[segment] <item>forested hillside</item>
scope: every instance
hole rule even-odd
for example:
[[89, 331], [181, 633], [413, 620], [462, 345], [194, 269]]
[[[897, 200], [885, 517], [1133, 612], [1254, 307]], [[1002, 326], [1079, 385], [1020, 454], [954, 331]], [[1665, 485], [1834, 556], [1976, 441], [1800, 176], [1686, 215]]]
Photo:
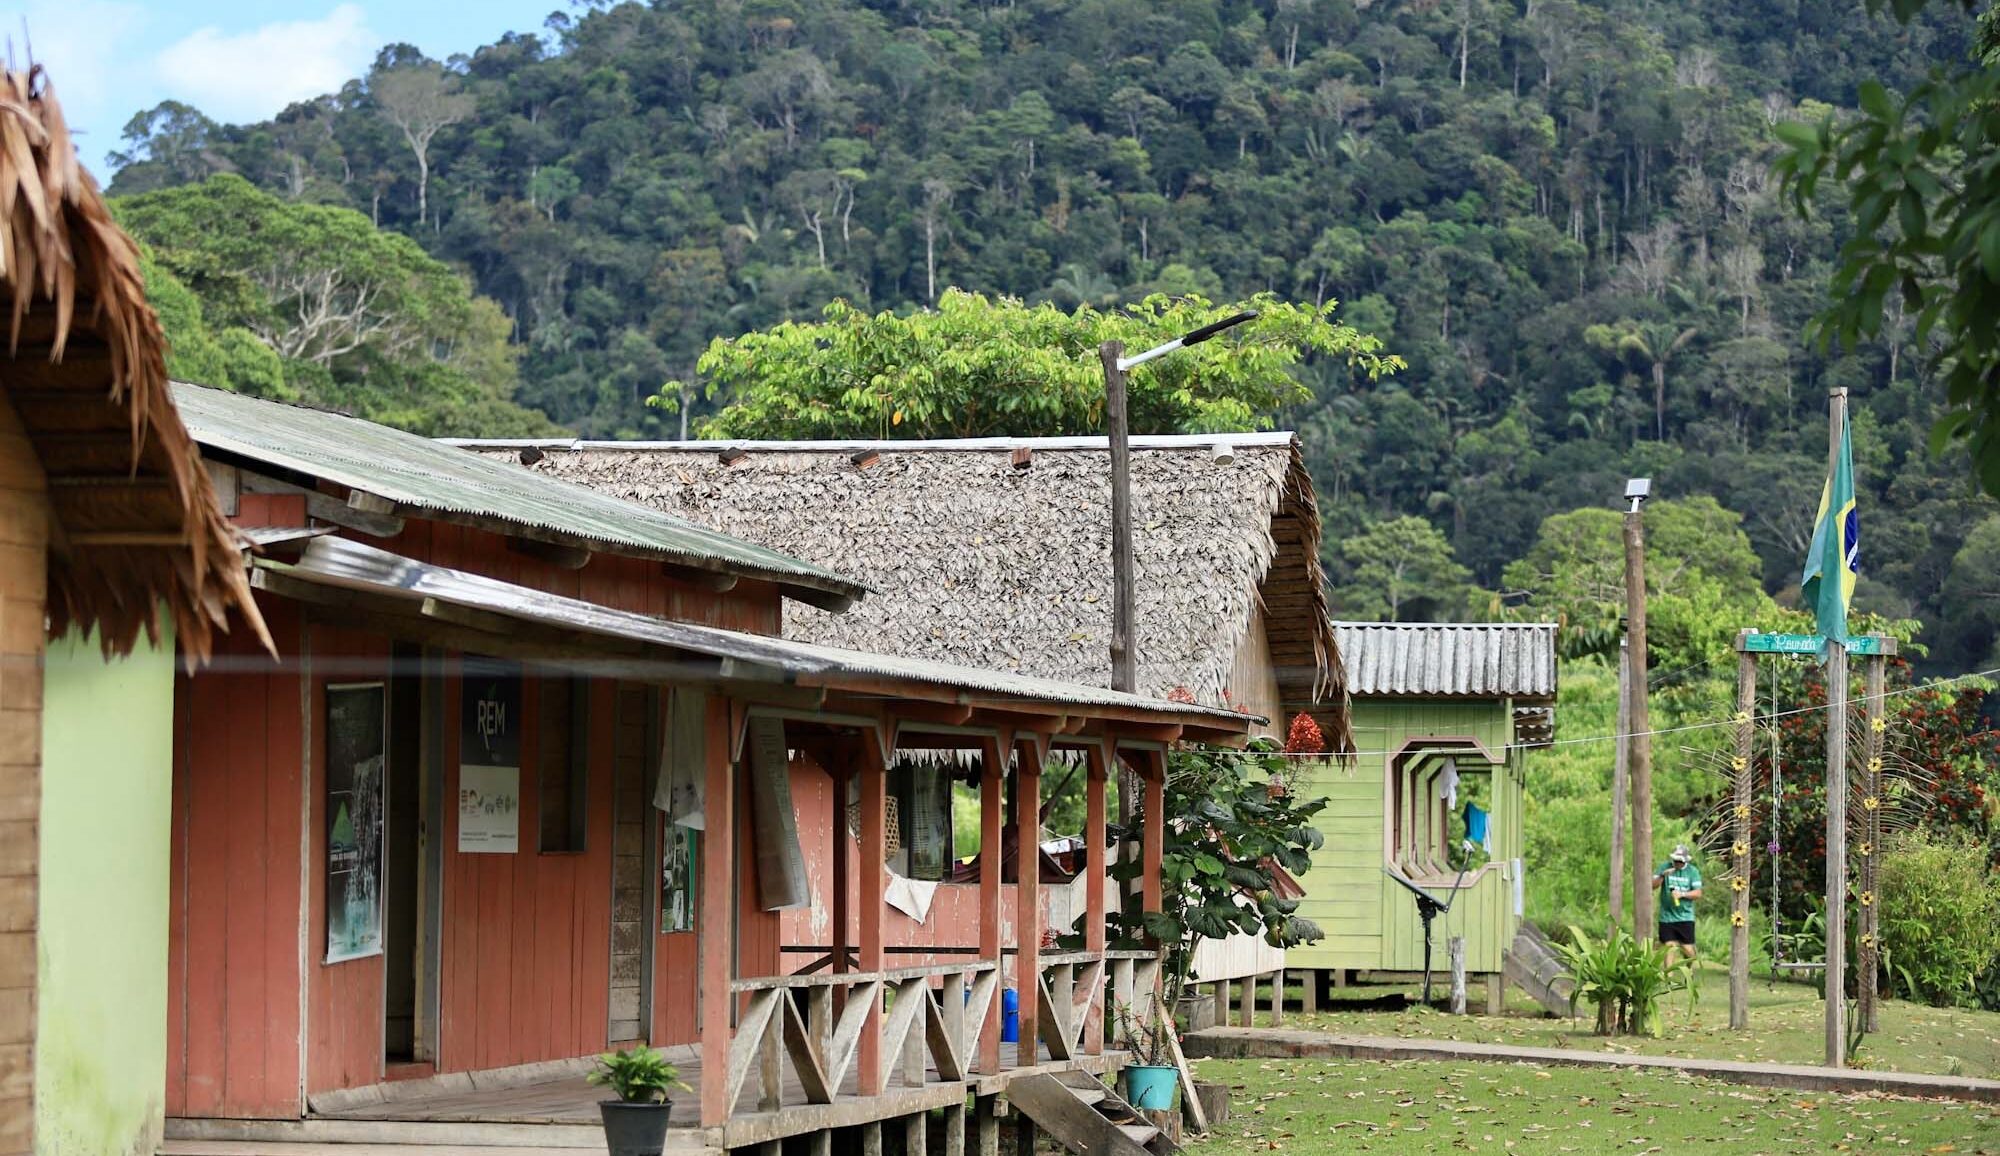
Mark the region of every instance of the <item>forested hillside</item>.
[[[572, 13], [442, 66], [392, 47], [371, 75], [263, 125], [220, 126], [179, 105], [135, 117], [112, 192], [131, 195], [235, 173], [281, 200], [349, 207], [463, 270], [510, 318], [520, 363], [513, 399], [589, 436], [672, 436], [728, 399], [695, 397], [679, 417], [642, 404], [664, 381], [687, 379], [708, 340], [817, 314], [835, 296], [871, 309], [925, 306], [949, 286], [1067, 304], [1113, 305], [1155, 291], [1342, 301], [1339, 317], [1408, 361], [1407, 370], [1372, 383], [1333, 359], [1303, 365], [1314, 401], [1273, 417], [1304, 432], [1337, 543], [1412, 514], [1442, 530], [1457, 558], [1424, 567], [1444, 587], [1398, 604], [1451, 613], [1468, 582], [1495, 591], [1548, 515], [1614, 500], [1627, 473], [1651, 473], [1659, 495], [1710, 494], [1741, 516], [1772, 592], [1795, 582], [1823, 469], [1825, 387], [1853, 389], [1865, 528], [1861, 608], [1923, 619], [1936, 662], [1963, 668], [1987, 658], [2000, 618], [2000, 522], [1957, 461], [1931, 459], [1925, 440], [1936, 405], [1906, 321], [1872, 345], [1823, 357], [1801, 341], [1842, 235], [1835, 201], [1809, 223], [1781, 203], [1769, 172], [1774, 123], [1850, 105], [1869, 75], [1898, 87], [1968, 50], [1969, 21], [1941, 8], [1908, 27], [1867, 16], [1856, 0], [906, 0], [666, 0]], [[462, 412], [514, 415], [499, 398]], [[1422, 544], [1407, 523], [1380, 538]], [[177, 240], [131, 223], [162, 251]], [[204, 262], [167, 265], [197, 280]], [[1369, 559], [1335, 550], [1336, 568]]]

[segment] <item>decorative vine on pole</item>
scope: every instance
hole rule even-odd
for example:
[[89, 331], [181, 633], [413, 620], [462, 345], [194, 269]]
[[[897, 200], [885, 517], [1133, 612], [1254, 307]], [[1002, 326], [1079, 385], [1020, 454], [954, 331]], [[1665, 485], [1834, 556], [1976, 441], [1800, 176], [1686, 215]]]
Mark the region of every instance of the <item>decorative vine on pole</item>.
[[1734, 719], [1734, 751], [1731, 762], [1732, 805], [1730, 829], [1732, 834], [1729, 864], [1730, 896], [1730, 1028], [1744, 1031], [1750, 1027], [1748, 1006], [1750, 951], [1748, 918], [1751, 896], [1751, 861], [1754, 723], [1757, 667], [1756, 656], [1743, 647], [1750, 632], [1745, 630], [1739, 638], [1739, 665], [1737, 683], [1737, 709]]
[[1868, 657], [1864, 670], [1864, 710], [1866, 721], [1863, 743], [1863, 768], [1860, 777], [1862, 797], [1862, 819], [1859, 845], [1856, 849], [1860, 870], [1859, 938], [1857, 948], [1857, 1001], [1863, 1032], [1877, 1031], [1879, 935], [1878, 872], [1883, 830], [1883, 747], [1887, 727], [1884, 692], [1886, 658], [1879, 654]]

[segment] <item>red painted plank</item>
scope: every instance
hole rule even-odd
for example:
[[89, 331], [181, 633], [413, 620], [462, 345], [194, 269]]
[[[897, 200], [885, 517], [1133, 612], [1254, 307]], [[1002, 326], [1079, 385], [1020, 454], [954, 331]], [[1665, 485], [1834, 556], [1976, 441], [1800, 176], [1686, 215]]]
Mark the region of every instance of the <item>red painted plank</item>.
[[[289, 1115], [303, 1110], [300, 1096], [303, 1032], [298, 1004], [303, 980], [299, 930], [304, 913], [301, 889], [303, 845], [304, 763], [303, 712], [308, 706], [304, 680], [297, 676], [295, 666], [289, 663], [267, 678], [268, 718], [264, 758], [266, 811], [262, 827], [269, 844], [263, 906], [269, 923], [264, 941], [266, 1098], [274, 1113]], [[301, 636], [295, 606], [274, 604], [266, 622], [275, 637], [294, 647]]]
[[225, 1006], [228, 911], [225, 903], [227, 874], [227, 831], [221, 817], [226, 813], [228, 790], [225, 759], [233, 675], [198, 676], [192, 680], [189, 758], [189, 805], [186, 840], [188, 908], [186, 953], [187, 957], [185, 1111], [204, 1116], [220, 1114], [226, 1106], [223, 1072], [227, 1050]]
[[193, 684], [184, 672], [175, 673], [171, 800], [168, 979], [167, 994], [167, 1081], [164, 1100], [166, 1115], [184, 1115], [187, 1111], [187, 965], [188, 917], [187, 822], [190, 809], [191, 786], [188, 751], [191, 740]]
[[224, 947], [224, 967], [227, 978], [224, 1009], [225, 1030], [224, 1101], [237, 1111], [259, 1113], [265, 1107], [265, 936], [270, 932], [270, 913], [264, 909], [268, 848], [265, 820], [264, 741], [271, 707], [266, 678], [237, 678], [230, 725], [233, 740], [226, 754], [227, 796], [223, 813], [227, 870], [225, 901], [228, 909], [229, 934]]

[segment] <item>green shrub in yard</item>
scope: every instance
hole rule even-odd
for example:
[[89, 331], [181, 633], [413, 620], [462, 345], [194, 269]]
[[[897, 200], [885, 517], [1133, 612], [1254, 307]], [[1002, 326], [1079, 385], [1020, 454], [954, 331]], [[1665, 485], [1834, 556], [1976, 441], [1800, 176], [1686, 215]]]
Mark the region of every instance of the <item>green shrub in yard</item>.
[[2000, 964], [2000, 874], [1988, 873], [1984, 846], [1969, 837], [1918, 831], [1905, 835], [1884, 854], [1878, 880], [1882, 948], [1892, 990], [1935, 1006], [1978, 1007], [1977, 981]]
[[1671, 944], [1641, 943], [1622, 927], [1616, 927], [1600, 942], [1573, 925], [1569, 928], [1571, 942], [1554, 945], [1576, 981], [1573, 999], [1588, 999], [1597, 1005], [1596, 1032], [1602, 1036], [1617, 1033], [1659, 1036], [1663, 1024], [1659, 1003], [1671, 991], [1686, 989], [1691, 1002], [1699, 995], [1693, 981], [1696, 963]]

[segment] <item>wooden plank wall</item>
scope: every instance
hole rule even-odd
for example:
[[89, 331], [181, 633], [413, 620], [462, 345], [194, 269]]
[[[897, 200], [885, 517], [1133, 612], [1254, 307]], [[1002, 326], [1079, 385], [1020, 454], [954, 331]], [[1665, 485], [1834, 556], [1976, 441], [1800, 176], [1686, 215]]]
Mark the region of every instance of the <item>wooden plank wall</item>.
[[260, 598], [260, 608], [275, 640], [293, 657], [278, 667], [241, 631], [220, 640], [211, 672], [177, 678], [169, 949], [167, 1114], [291, 1118], [301, 1109], [300, 1039], [303, 711], [303, 686], [296, 663], [301, 637], [301, 623], [292, 604]]
[[656, 693], [651, 687], [623, 682], [616, 687], [617, 704], [614, 736], [614, 804], [610, 1006], [608, 1035], [612, 1041], [643, 1039], [645, 1026], [641, 1021], [645, 983], [645, 936], [649, 934], [648, 888], [657, 888], [658, 870], [649, 871], [646, 853], [647, 824], [652, 811], [648, 770], [651, 762], [651, 705]]
[[33, 1150], [33, 1089], [40, 796], [41, 698], [48, 511], [40, 462], [10, 403], [0, 393], [0, 1155], [25, 1156]]

